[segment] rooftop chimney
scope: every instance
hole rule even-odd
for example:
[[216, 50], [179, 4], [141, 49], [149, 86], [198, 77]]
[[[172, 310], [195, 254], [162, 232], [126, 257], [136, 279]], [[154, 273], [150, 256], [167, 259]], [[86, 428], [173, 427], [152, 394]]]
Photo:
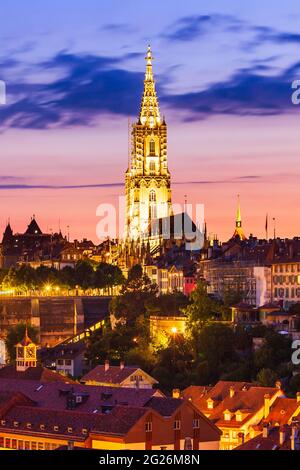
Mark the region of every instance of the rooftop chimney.
[[282, 384], [280, 380], [277, 380], [275, 384], [275, 386], [277, 389], [281, 389]]
[[286, 436], [285, 427], [283, 426], [281, 426], [279, 430], [279, 444], [282, 446], [284, 444]]
[[268, 417], [270, 410], [270, 396], [269, 394], [265, 394], [264, 397], [264, 418], [266, 419]]
[[109, 370], [109, 360], [105, 360], [105, 362], [104, 366], [105, 372]]
[[263, 425], [263, 438], [267, 438], [269, 434], [269, 426], [267, 422], [264, 422]]
[[72, 441], [68, 441], [68, 450], [74, 450], [74, 442]]
[[120, 361], [120, 369], [123, 370], [125, 366], [125, 365], [124, 361]]
[[230, 386], [229, 392], [230, 398], [234, 397], [235, 394], [235, 390], [233, 386]]
[[173, 389], [172, 393], [172, 397], [174, 398], [178, 398], [176, 399], [180, 398], [180, 389], [176, 388], [177, 389]]

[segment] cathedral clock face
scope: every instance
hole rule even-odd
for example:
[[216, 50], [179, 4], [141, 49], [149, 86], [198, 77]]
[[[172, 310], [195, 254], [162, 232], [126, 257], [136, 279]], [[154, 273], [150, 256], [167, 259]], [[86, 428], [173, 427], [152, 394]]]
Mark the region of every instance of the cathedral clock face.
[[19, 358], [23, 358], [24, 356], [24, 349], [21, 347], [19, 347], [17, 351], [17, 355]]
[[30, 358], [34, 358], [35, 356], [35, 348], [33, 347], [28, 347], [26, 353], [27, 357]]

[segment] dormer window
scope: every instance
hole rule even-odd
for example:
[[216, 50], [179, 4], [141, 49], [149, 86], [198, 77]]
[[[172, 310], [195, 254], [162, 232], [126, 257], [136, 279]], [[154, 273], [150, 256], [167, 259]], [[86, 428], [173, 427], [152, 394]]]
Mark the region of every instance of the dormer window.
[[6, 420], [1, 420], [1, 425], [4, 426], [6, 425]]
[[209, 409], [213, 409], [214, 405], [214, 401], [210, 398], [208, 399], [207, 400], [207, 408]]
[[19, 422], [18, 421], [14, 421], [14, 427], [17, 428], [19, 426]]
[[40, 430], [45, 430], [45, 425], [43, 424], [40, 425]]
[[88, 431], [86, 428], [83, 428], [82, 430], [82, 434], [85, 435], [87, 435]]
[[53, 427], [54, 431], [58, 431], [59, 429], [60, 428], [56, 425]]
[[193, 429], [199, 429], [200, 427], [200, 419], [193, 419]]
[[231, 412], [229, 410], [225, 410], [227, 411], [224, 411], [224, 420], [226, 421], [230, 421], [232, 416]]
[[238, 411], [236, 414], [236, 421], [241, 422], [242, 420], [242, 418], [243, 416], [241, 411]]
[[32, 425], [31, 423], [27, 423], [26, 425], [27, 429], [31, 429]]
[[72, 427], [68, 427], [68, 433], [72, 433], [73, 432], [73, 428]]

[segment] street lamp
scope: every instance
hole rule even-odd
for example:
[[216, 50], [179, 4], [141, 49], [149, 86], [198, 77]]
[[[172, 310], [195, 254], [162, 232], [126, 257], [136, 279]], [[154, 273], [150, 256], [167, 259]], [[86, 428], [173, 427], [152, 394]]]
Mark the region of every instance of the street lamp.
[[171, 331], [173, 335], [173, 364], [175, 367], [175, 342], [177, 331], [178, 331], [176, 327], [174, 325], [171, 329]]

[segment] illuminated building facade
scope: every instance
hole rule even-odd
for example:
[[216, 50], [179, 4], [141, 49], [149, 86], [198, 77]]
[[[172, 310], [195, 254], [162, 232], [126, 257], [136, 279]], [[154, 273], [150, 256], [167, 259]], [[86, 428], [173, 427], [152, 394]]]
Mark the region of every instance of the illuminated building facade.
[[152, 67], [152, 53], [149, 45], [146, 57], [146, 71], [144, 83], [144, 89], [138, 121], [132, 126], [131, 157], [125, 180], [126, 202], [125, 239], [138, 240], [147, 229], [152, 220], [171, 215], [171, 199], [170, 176], [167, 160], [167, 126], [165, 120], [161, 118]]

